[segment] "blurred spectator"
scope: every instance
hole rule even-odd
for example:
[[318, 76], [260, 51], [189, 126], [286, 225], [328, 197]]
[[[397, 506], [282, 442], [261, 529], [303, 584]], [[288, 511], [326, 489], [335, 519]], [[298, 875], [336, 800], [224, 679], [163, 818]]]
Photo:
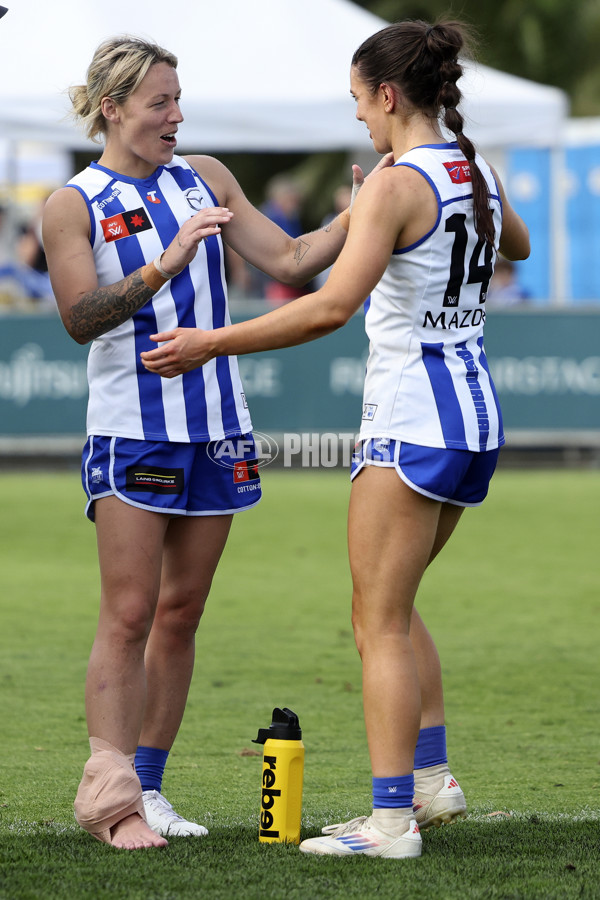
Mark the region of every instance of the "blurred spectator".
[[33, 300], [37, 304], [49, 304], [54, 302], [45, 256], [41, 239], [41, 216], [46, 197], [29, 222], [15, 231], [7, 209], [0, 207], [0, 297], [3, 305], [20, 305], [23, 300]]
[[47, 197], [45, 196], [31, 219], [22, 230], [16, 246], [16, 253], [17, 261], [25, 273], [30, 298], [42, 301], [53, 299], [45, 253], [42, 242], [41, 229], [42, 217]]
[[[352, 186], [347, 184], [342, 184], [335, 191], [333, 197], [333, 211], [327, 214], [323, 219], [321, 223], [321, 228], [324, 228], [332, 222], [335, 217], [349, 207], [351, 198]], [[314, 280], [315, 288], [318, 289], [325, 283], [332, 267], [329, 267], [317, 275]]]
[[7, 208], [0, 204], [0, 266], [4, 265], [11, 259], [11, 238], [9, 217]]
[[[304, 231], [301, 223], [300, 212], [302, 200], [302, 193], [297, 183], [287, 175], [276, 175], [268, 184], [266, 190], [266, 200], [261, 209], [264, 214], [292, 237], [299, 237]], [[279, 306], [306, 293], [306, 288], [299, 289], [268, 279], [263, 279], [263, 294], [272, 306]]]
[[264, 283], [266, 276], [250, 264], [227, 244], [224, 242], [224, 256], [226, 276], [228, 287], [228, 295], [230, 300], [241, 300], [253, 298], [262, 298], [264, 291]]
[[8, 307], [14, 305], [20, 293], [20, 287], [13, 274], [14, 270], [14, 249], [13, 230], [11, 226], [10, 214], [7, 207], [0, 205], [0, 307]]
[[488, 289], [486, 304], [490, 309], [499, 308], [506, 308], [524, 304], [529, 300], [529, 294], [519, 285], [516, 270], [514, 263], [499, 255], [496, 262], [493, 276]]
[[36, 214], [30, 222], [22, 228], [21, 234], [17, 243], [16, 252], [18, 261], [38, 272], [44, 273], [48, 271], [46, 259], [41, 236], [41, 208], [40, 212]]

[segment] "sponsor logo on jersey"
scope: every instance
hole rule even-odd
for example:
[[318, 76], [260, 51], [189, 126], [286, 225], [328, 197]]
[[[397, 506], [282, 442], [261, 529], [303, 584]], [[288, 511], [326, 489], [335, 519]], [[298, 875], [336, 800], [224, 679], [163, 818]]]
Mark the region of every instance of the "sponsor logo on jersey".
[[258, 465], [258, 460], [239, 461], [234, 464], [233, 471], [233, 477], [234, 483], [241, 483], [256, 480], [259, 478]]
[[184, 195], [188, 204], [193, 210], [198, 211], [203, 208], [203, 195], [198, 187], [194, 187], [187, 190]]
[[443, 311], [442, 312], [426, 310], [424, 319], [422, 323], [422, 327], [440, 328], [444, 330], [451, 329], [480, 327], [484, 324], [486, 317], [485, 311], [482, 307], [475, 309], [468, 309], [456, 310], [452, 313]]
[[155, 466], [144, 469], [140, 469], [134, 466], [128, 466], [126, 472], [126, 489], [131, 492], [140, 492], [166, 494], [180, 494], [184, 487], [184, 470], [180, 468], [171, 469]]
[[458, 184], [472, 182], [469, 164], [466, 160], [465, 162], [444, 162], [443, 165], [445, 167], [452, 182]]
[[141, 208], [121, 213], [101, 221], [102, 226], [106, 242], [112, 242], [152, 228], [153, 226], [145, 210]]
[[362, 420], [371, 421], [374, 419], [378, 404], [365, 403], [363, 406]]
[[157, 192], [154, 190], [150, 191], [148, 191], [146, 197], [147, 201], [152, 203], [155, 204], [160, 204], [161, 200], [156, 195]]
[[99, 201], [97, 201], [97, 205], [98, 209], [102, 210], [106, 206], [112, 202], [116, 197], [120, 195], [121, 191], [115, 187], [109, 196]]

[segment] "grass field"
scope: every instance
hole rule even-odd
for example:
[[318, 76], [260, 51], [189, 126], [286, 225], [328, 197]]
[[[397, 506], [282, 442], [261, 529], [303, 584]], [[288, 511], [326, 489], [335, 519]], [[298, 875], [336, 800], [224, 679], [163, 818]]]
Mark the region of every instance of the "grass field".
[[465, 823], [425, 834], [421, 860], [323, 859], [301, 855], [295, 847], [259, 844], [257, 835], [261, 760], [253, 740], [258, 728], [269, 725], [273, 706], [289, 706], [299, 714], [306, 748], [302, 836], [315, 835], [322, 825], [370, 811], [370, 773], [362, 718], [360, 668], [350, 626], [350, 586], [344, 538], [349, 481], [344, 473], [264, 471], [265, 500], [254, 510], [238, 516], [199, 633], [196, 669], [186, 716], [169, 761], [163, 789], [176, 808], [208, 825], [207, 839], [172, 839], [166, 851], [118, 852], [94, 841], [74, 824], [72, 802], [88, 751], [83, 710], [83, 681], [97, 614], [98, 581], [94, 529], [83, 517], [83, 495], [76, 474], [7, 473], [0, 476], [0, 735], [0, 897], [6, 900], [236, 898], [488, 898], [600, 898], [600, 703], [598, 535], [599, 471], [499, 471], [485, 506], [466, 513], [455, 536], [425, 578], [418, 604], [439, 645], [446, 681], [448, 740], [452, 768], [466, 793], [471, 815]]

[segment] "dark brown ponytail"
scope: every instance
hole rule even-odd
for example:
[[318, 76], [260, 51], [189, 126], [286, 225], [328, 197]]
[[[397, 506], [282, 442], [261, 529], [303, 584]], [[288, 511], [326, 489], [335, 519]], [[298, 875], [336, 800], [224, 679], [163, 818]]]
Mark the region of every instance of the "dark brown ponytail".
[[431, 25], [419, 20], [401, 22], [388, 26], [370, 37], [355, 52], [352, 63], [369, 89], [374, 95], [382, 82], [398, 84], [407, 99], [413, 106], [431, 117], [440, 118], [446, 128], [456, 136], [457, 143], [469, 164], [473, 190], [473, 202], [475, 226], [480, 240], [493, 244], [495, 237], [493, 218], [489, 205], [489, 191], [487, 183], [475, 160], [476, 151], [472, 143], [463, 132], [463, 117], [458, 109], [462, 96], [456, 83], [464, 71], [457, 55], [467, 52], [469, 40], [467, 26], [457, 22], [440, 22]]

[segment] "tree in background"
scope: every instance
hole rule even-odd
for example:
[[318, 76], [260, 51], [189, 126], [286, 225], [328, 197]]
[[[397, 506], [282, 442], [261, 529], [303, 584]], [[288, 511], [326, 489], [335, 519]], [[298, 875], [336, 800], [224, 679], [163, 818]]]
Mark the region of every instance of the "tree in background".
[[600, 39], [600, 4], [595, 0], [578, 0], [573, 5], [560, 0], [530, 0], [525, 4], [520, 0], [461, 0], [454, 5], [443, 0], [417, 0], [413, 2], [402, 2], [398, 0], [354, 0], [358, 5], [391, 22], [406, 18], [435, 19], [439, 17], [455, 17], [470, 24], [475, 30], [478, 40], [478, 61], [494, 68], [542, 83], [557, 86], [570, 96], [572, 116], [600, 115], [600, 57], [597, 50]]

